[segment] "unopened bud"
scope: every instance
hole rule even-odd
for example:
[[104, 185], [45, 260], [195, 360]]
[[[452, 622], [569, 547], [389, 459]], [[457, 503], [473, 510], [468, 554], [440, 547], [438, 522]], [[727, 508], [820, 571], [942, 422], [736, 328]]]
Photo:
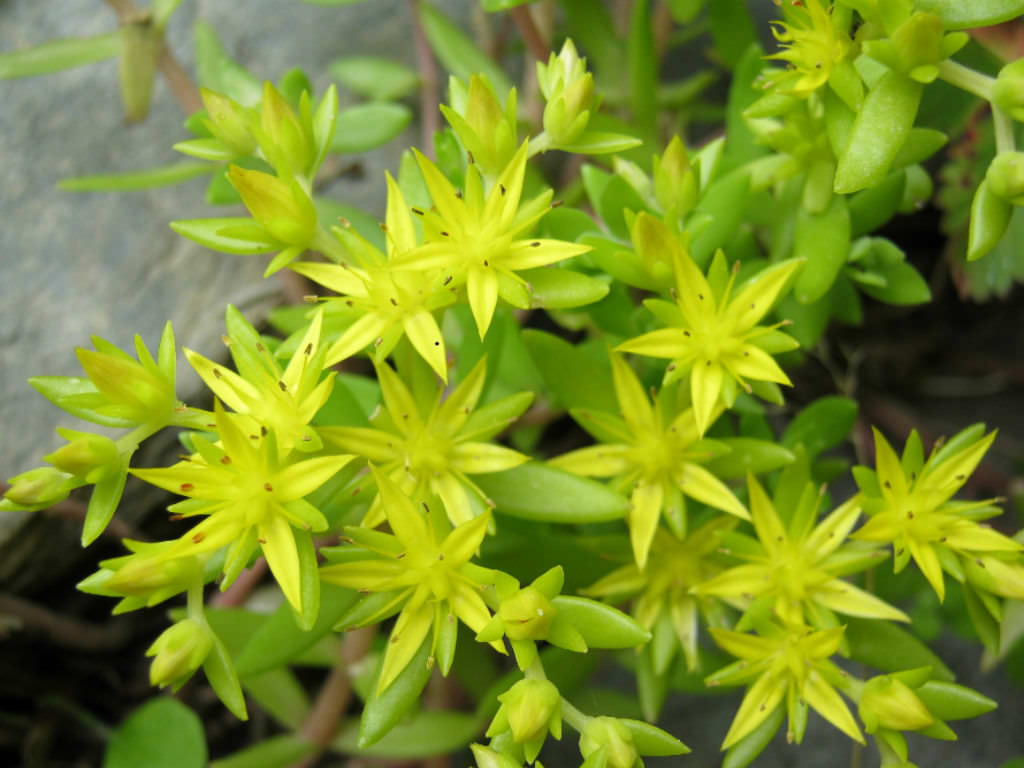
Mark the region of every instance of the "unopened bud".
[[263, 172], [247, 170], [233, 165], [228, 170], [228, 178], [242, 197], [245, 205], [256, 220], [275, 238], [283, 243], [300, 246], [308, 245], [316, 229], [317, 215], [312, 201], [294, 179], [289, 183], [281, 179]]
[[521, 744], [544, 738], [549, 728], [554, 728], [557, 737], [561, 731], [561, 699], [559, 691], [551, 682], [541, 679], [522, 679], [497, 698], [502, 704], [487, 734], [492, 736], [506, 729], [510, 730], [514, 741]]
[[593, 100], [594, 83], [592, 75], [586, 71], [586, 60], [580, 58], [571, 40], [567, 40], [557, 56], [552, 53], [547, 64], [537, 63], [538, 80], [541, 90], [547, 101], [543, 117], [544, 129], [554, 144], [569, 145], [576, 141], [585, 130], [594, 105]]
[[994, 104], [1007, 113], [1015, 120], [1024, 122], [1024, 59], [1019, 59], [1002, 68], [997, 77], [992, 94], [992, 100]]
[[279, 173], [306, 173], [313, 161], [313, 148], [310, 136], [291, 107], [269, 81], [264, 83], [260, 126], [261, 130], [260, 143], [265, 156]]
[[213, 135], [240, 155], [247, 155], [253, 153], [256, 147], [256, 141], [249, 129], [246, 110], [231, 99], [213, 91], [204, 88], [200, 90], [203, 103], [209, 116], [205, 124]]
[[470, 747], [476, 762], [477, 768], [521, 768], [521, 763], [504, 754], [489, 747], [473, 743]]
[[1014, 151], [1005, 151], [997, 154], [990, 164], [986, 174], [986, 180], [991, 191], [1000, 198], [1015, 203], [1024, 201], [1024, 156], [1024, 152]]
[[603, 747], [607, 750], [607, 767], [612, 768], [633, 768], [639, 758], [634, 744], [631, 731], [616, 718], [602, 716], [591, 719], [584, 728], [579, 743], [581, 754], [585, 759]]
[[7, 480], [11, 487], [4, 493], [4, 498], [18, 506], [40, 508], [52, 505], [67, 497], [73, 485], [73, 480], [64, 473], [53, 467], [39, 467], [18, 475]]
[[687, 151], [681, 139], [676, 135], [669, 143], [661, 158], [656, 158], [653, 165], [654, 195], [664, 211], [672, 211], [678, 215], [684, 215], [690, 211], [696, 203], [699, 193], [697, 177], [691, 166]]
[[547, 597], [534, 587], [528, 586], [501, 603], [498, 613], [504, 623], [506, 635], [512, 640], [523, 640], [527, 639], [540, 640], [545, 639], [556, 611], [555, 607]]
[[899, 679], [889, 676], [878, 676], [868, 681], [865, 685], [859, 701], [859, 715], [868, 733], [873, 733], [879, 728], [900, 731], [914, 731], [926, 728], [935, 722], [935, 718], [912, 689]]
[[213, 640], [210, 630], [193, 619], [185, 619], [174, 624], [162, 633], [146, 652], [146, 656], [154, 656], [150, 669], [150, 684], [161, 687], [169, 685], [178, 687], [188, 680], [205, 660], [212, 648]]
[[62, 471], [91, 483], [96, 483], [117, 471], [120, 466], [120, 452], [113, 440], [105, 436], [92, 434], [84, 434], [72, 439], [66, 444], [43, 459]]

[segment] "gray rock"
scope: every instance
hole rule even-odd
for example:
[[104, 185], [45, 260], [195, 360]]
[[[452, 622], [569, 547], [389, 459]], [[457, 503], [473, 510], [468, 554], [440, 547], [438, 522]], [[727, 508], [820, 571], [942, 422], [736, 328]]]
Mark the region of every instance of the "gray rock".
[[[194, 348], [210, 356], [220, 355], [224, 305], [236, 304], [256, 323], [282, 298], [280, 282], [261, 278], [267, 258], [216, 254], [182, 239], [167, 227], [171, 219], [242, 213], [211, 208], [203, 202], [204, 179], [150, 191], [115, 193], [73, 193], [56, 190], [56, 182], [70, 176], [144, 169], [181, 160], [170, 145], [187, 137], [180, 110], [162, 80], [157, 81], [150, 118], [140, 125], [126, 125], [121, 116], [116, 62], [110, 61], [42, 77], [0, 82], [0, 166], [5, 169], [0, 199], [5, 225], [0, 231], [3, 277], [0, 287], [0, 419], [6, 439], [0, 444], [0, 480], [41, 464], [41, 457], [63, 442], [54, 432], [56, 425], [79, 427], [73, 419], [49, 404], [24, 382], [32, 375], [82, 375], [72, 349], [88, 345], [92, 333], [129, 348], [135, 332], [153, 347], [166, 320], [173, 321], [179, 345]], [[363, 53], [391, 54], [412, 64], [410, 5], [402, 0], [383, 0], [343, 7], [320, 7], [292, 0], [249, 0], [233, 3], [204, 0], [183, 4], [168, 28], [169, 43], [186, 69], [192, 70], [191, 30], [198, 16], [212, 24], [233, 57], [258, 77], [275, 80], [290, 67], [302, 66], [320, 89], [327, 85], [326, 65], [333, 57]], [[69, 0], [59, 3], [13, 0], [0, 4], [0, 51], [11, 51], [59, 38], [102, 34], [116, 27], [115, 14], [99, 0]], [[416, 139], [410, 134], [358, 159], [365, 171], [361, 179], [342, 179], [327, 191], [333, 196], [381, 216], [385, 199], [383, 170], [396, 167], [399, 150]], [[25, 533], [26, 514], [0, 515], [0, 546], [18, 531], [25, 540], [78, 537], [73, 531]], [[201, 395], [198, 380], [182, 359], [179, 364], [179, 397], [192, 402]], [[9, 553], [0, 556], [0, 584], [26, 564]]]

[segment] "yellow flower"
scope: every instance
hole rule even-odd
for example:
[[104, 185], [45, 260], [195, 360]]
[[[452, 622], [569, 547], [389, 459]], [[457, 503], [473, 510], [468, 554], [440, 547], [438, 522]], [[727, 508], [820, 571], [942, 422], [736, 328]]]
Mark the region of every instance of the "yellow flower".
[[[426, 417], [422, 415], [412, 395], [395, 372], [386, 363], [377, 368], [385, 412], [381, 412], [382, 428], [370, 428], [338, 426], [321, 428], [320, 433], [329, 444], [365, 457], [379, 466], [381, 475], [386, 475], [411, 497], [419, 499], [431, 494], [439, 495], [450, 521], [456, 525], [469, 521], [488, 505], [486, 497], [468, 475], [504, 471], [527, 461], [528, 457], [514, 450], [478, 440], [495, 434], [525, 409], [533, 397], [526, 392], [499, 401], [474, 414], [486, 377], [486, 360], [482, 359], [460, 384], [442, 401], [443, 388], [439, 390], [433, 407]], [[371, 505], [363, 524], [369, 527], [379, 525], [386, 516], [379, 494]], [[489, 413], [500, 414], [496, 419]]]
[[[975, 521], [1000, 514], [992, 499], [970, 502], [958, 502], [950, 499], [964, 484], [995, 439], [995, 431], [983, 436], [984, 425], [976, 425], [961, 432], [941, 447], [937, 445], [925, 462], [920, 437], [914, 432], [909, 437], [901, 460], [878, 429], [874, 430], [876, 469], [874, 473], [864, 467], [856, 468], [855, 475], [864, 497], [863, 507], [871, 519], [852, 536], [863, 540], [893, 543], [895, 570], [900, 571], [912, 557], [941, 600], [945, 594], [944, 571], [959, 581], [968, 580], [987, 591], [1024, 600], [1024, 565], [1002, 559], [1011, 557], [1018, 562], [1023, 546], [1012, 539]], [[994, 579], [985, 571], [1000, 572], [1002, 578]]]
[[744, 519], [749, 519], [749, 513], [725, 484], [699, 464], [728, 449], [713, 441], [700, 439], [693, 409], [685, 409], [668, 423], [657, 398], [653, 407], [635, 373], [620, 356], [612, 355], [613, 378], [622, 418], [608, 414], [574, 413], [581, 421], [598, 420], [608, 435], [618, 440], [577, 450], [552, 459], [552, 465], [577, 474], [618, 478], [620, 487], [633, 489], [628, 519], [635, 561], [642, 571], [663, 510], [667, 514], [680, 534], [685, 531], [685, 495]]
[[334, 229], [335, 233], [358, 263], [353, 265], [316, 262], [301, 262], [290, 265], [291, 269], [340, 294], [342, 298], [326, 298], [326, 302], [342, 302], [361, 311], [362, 315], [329, 347], [324, 365], [332, 365], [373, 344], [376, 363], [381, 364], [404, 335], [443, 381], [447, 381], [447, 364], [444, 340], [432, 311], [455, 302], [455, 295], [446, 285], [452, 282], [437, 268], [414, 272], [394, 268], [394, 261], [416, 248], [417, 238], [409, 210], [398, 186], [388, 173], [387, 178], [388, 200], [385, 224], [387, 253], [383, 254], [352, 229]]
[[310, 591], [317, 584], [314, 571], [311, 583], [305, 583], [301, 559], [313, 554], [310, 532], [326, 531], [328, 523], [320, 511], [303, 498], [321, 486], [353, 457], [347, 455], [323, 456], [297, 461], [281, 461], [273, 434], [248, 416], [227, 413], [215, 402], [215, 421], [220, 440], [217, 445], [198, 435], [192, 437], [197, 453], [169, 468], [133, 469], [131, 473], [158, 487], [188, 497], [186, 501], [174, 505], [168, 510], [183, 517], [206, 515], [205, 519], [159, 555], [161, 560], [197, 555], [228, 547], [221, 589], [226, 589], [250, 559], [258, 545], [285, 596], [298, 615], [308, 618]]
[[[454, 654], [456, 617], [477, 633], [492, 618], [480, 593], [499, 576], [470, 562], [485, 535], [490, 518], [489, 512], [461, 524], [442, 537], [428, 518], [421, 514], [406, 495], [383, 474], [375, 471], [376, 481], [393, 535], [360, 528], [345, 528], [346, 536], [356, 545], [339, 547], [325, 553], [329, 560], [344, 557], [346, 561], [321, 567], [320, 576], [327, 582], [372, 593], [386, 593], [382, 609], [368, 614], [358, 625], [374, 624], [401, 609], [387, 646], [377, 687], [378, 694], [386, 690], [413, 658], [434, 627], [431, 658], [438, 658], [442, 672], [447, 675]], [[502, 654], [506, 651], [499, 640], [490, 644]]]
[[837, 577], [842, 573], [849, 573], [851, 568], [862, 569], [872, 564], [874, 552], [852, 545], [842, 546], [860, 515], [859, 498], [855, 497], [840, 506], [815, 526], [820, 496], [809, 483], [800, 504], [789, 519], [789, 526], [784, 525], [772, 502], [752, 474], [748, 479], [750, 505], [757, 541], [744, 548], [741, 557], [750, 562], [732, 568], [695, 587], [695, 594], [723, 597], [774, 598], [774, 613], [786, 624], [813, 623], [817, 605], [843, 614], [861, 617], [908, 621], [907, 615], [869, 593]]
[[802, 262], [798, 260], [789, 260], [767, 267], [732, 296], [736, 270], [729, 273], [722, 251], [716, 253], [707, 278], [696, 266], [677, 237], [665, 229], [661, 241], [672, 253], [675, 271], [675, 304], [655, 298], [643, 302], [667, 327], [648, 333], [619, 345], [616, 350], [655, 357], [671, 359], [664, 381], [665, 385], [689, 375], [692, 403], [698, 434], [702, 436], [711, 424], [719, 405], [732, 407], [739, 387], [752, 391], [746, 380], [791, 385], [790, 381], [771, 355], [797, 348], [799, 343], [775, 327], [756, 325], [767, 313]]
[[828, 658], [839, 649], [844, 627], [815, 631], [798, 625], [784, 628], [769, 625], [769, 634], [762, 636], [715, 628], [709, 629], [715, 642], [726, 651], [741, 660], [720, 669], [704, 681], [709, 686], [742, 684], [752, 681], [722, 744], [723, 751], [738, 742], [764, 722], [785, 699], [789, 716], [788, 740], [800, 741], [802, 730], [798, 723], [802, 716], [799, 711], [807, 704], [851, 738], [863, 744], [864, 740], [854, 719], [835, 687], [842, 684], [843, 674]]
[[588, 246], [551, 239], [523, 239], [548, 210], [552, 192], [547, 190], [520, 207], [529, 145], [525, 141], [485, 196], [483, 177], [474, 163], [466, 171], [465, 192], [461, 194], [431, 161], [417, 151], [416, 158], [435, 207], [423, 215], [426, 244], [396, 261], [396, 268], [419, 271], [440, 269], [452, 278], [451, 287], [466, 286], [469, 303], [481, 338], [486, 334], [499, 298], [518, 308], [530, 308], [530, 285], [515, 272], [555, 263], [590, 250]]
[[784, 61], [790, 68], [772, 76], [771, 81], [779, 91], [804, 96], [816, 90], [827, 82], [836, 66], [845, 59], [851, 48], [850, 37], [834, 23], [831, 5], [824, 8], [820, 0], [802, 0], [785, 4], [787, 21], [774, 23], [771, 31], [783, 50], [766, 58]]

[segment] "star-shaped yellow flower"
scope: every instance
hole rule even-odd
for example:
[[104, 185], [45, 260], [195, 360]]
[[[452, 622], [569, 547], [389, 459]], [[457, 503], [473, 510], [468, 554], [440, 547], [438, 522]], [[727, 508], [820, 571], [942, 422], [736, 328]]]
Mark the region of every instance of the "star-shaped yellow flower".
[[622, 416], [576, 411], [572, 415], [582, 422], [600, 422], [603, 431], [617, 441], [579, 449], [550, 460], [552, 465], [580, 475], [618, 478], [617, 485], [632, 491], [628, 520], [635, 560], [642, 571], [663, 510], [680, 536], [686, 531], [684, 495], [744, 519], [750, 519], [747, 510], [723, 482], [699, 464], [728, 449], [722, 444], [700, 439], [692, 409], [685, 409], [669, 422], [656, 398], [653, 407], [634, 371], [619, 355], [612, 355], [612, 368], [615, 389]]
[[484, 178], [473, 162], [466, 170], [464, 194], [457, 191], [436, 165], [417, 151], [416, 158], [435, 207], [423, 215], [425, 244], [396, 261], [397, 268], [420, 271], [439, 269], [452, 276], [452, 287], [465, 285], [470, 306], [481, 338], [486, 334], [499, 298], [516, 307], [524, 309], [530, 306], [530, 286], [515, 272], [552, 264], [590, 250], [589, 246], [551, 239], [523, 239], [549, 209], [552, 192], [548, 189], [520, 207], [529, 145], [525, 142], [485, 195]]
[[280, 460], [274, 434], [246, 415], [226, 413], [215, 403], [215, 421], [220, 440], [215, 444], [198, 435], [192, 437], [197, 453], [168, 468], [136, 469], [131, 472], [148, 483], [189, 498], [168, 509], [180, 517], [207, 516], [160, 556], [165, 559], [202, 554], [229, 546], [224, 565], [225, 578], [220, 587], [226, 588], [247, 564], [258, 546], [289, 603], [301, 617], [308, 608], [309, 592], [317, 583], [314, 577], [310, 583], [304, 583], [300, 558], [313, 555], [310, 532], [326, 531], [328, 524], [322, 513], [305, 499], [352, 459], [351, 455], [323, 456], [297, 461]]
[[619, 345], [616, 350], [672, 360], [665, 377], [665, 384], [689, 375], [692, 402], [698, 433], [702, 436], [710, 425], [717, 405], [732, 407], [740, 387], [752, 390], [746, 380], [791, 385], [790, 381], [771, 355], [797, 348], [799, 343], [775, 327], [756, 325], [767, 313], [802, 262], [798, 260], [789, 260], [767, 267], [732, 296], [736, 270], [728, 271], [722, 251], [716, 253], [707, 278], [696, 266], [677, 237], [666, 229], [660, 241], [672, 252], [675, 269], [675, 303], [653, 298], [644, 304], [668, 327], [653, 331]]

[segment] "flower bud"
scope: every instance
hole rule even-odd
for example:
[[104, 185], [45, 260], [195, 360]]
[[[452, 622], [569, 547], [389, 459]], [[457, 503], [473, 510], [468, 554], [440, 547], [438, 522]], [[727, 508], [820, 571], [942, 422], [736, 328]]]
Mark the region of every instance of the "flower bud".
[[1024, 59], [1019, 59], [1007, 65], [1000, 70], [993, 89], [992, 98], [993, 103], [1008, 114], [1015, 120], [1024, 122]]
[[873, 733], [879, 728], [900, 731], [913, 731], [926, 728], [935, 722], [935, 718], [912, 689], [899, 679], [889, 676], [878, 676], [868, 681], [865, 685], [859, 701], [859, 715], [868, 733]]
[[543, 117], [544, 130], [555, 145], [569, 145], [576, 141], [585, 130], [593, 107], [593, 77], [586, 69], [586, 60], [580, 58], [571, 39], [566, 41], [557, 57], [552, 53], [547, 64], [537, 63], [538, 84], [547, 101]]
[[671, 211], [680, 217], [685, 215], [695, 206], [699, 193], [697, 177], [691, 166], [686, 148], [677, 134], [670, 142], [662, 156], [654, 159], [653, 170], [654, 190], [656, 199], [665, 212]]
[[211, 134], [240, 155], [249, 155], [255, 151], [257, 144], [248, 126], [249, 122], [245, 109], [229, 98], [213, 91], [203, 88], [200, 91], [203, 103], [209, 116], [205, 123]]
[[585, 759], [603, 747], [607, 750], [607, 767], [612, 768], [633, 768], [639, 756], [634, 744], [631, 731], [616, 718], [603, 716], [590, 719], [584, 728], [579, 742], [580, 752]]
[[302, 188], [293, 180], [289, 183], [277, 177], [258, 171], [251, 171], [232, 165], [228, 170], [228, 178], [241, 195], [244, 203], [252, 215], [274, 238], [289, 245], [306, 246], [313, 237], [317, 222], [317, 215], [312, 201]]
[[278, 172], [286, 175], [307, 173], [314, 159], [311, 131], [307, 131], [294, 111], [272, 84], [268, 81], [264, 83], [260, 127], [260, 147], [270, 163]]
[[205, 660], [213, 646], [213, 640], [210, 630], [193, 619], [185, 619], [174, 624], [162, 633], [144, 654], [155, 657], [150, 668], [150, 684], [161, 687], [171, 685], [176, 689], [186, 682]]
[[510, 757], [489, 747], [473, 743], [470, 747], [476, 762], [477, 768], [521, 768], [521, 763], [514, 760]]
[[497, 698], [502, 703], [488, 731], [488, 736], [492, 736], [506, 729], [510, 730], [514, 741], [521, 744], [544, 738], [549, 728], [559, 737], [561, 732], [561, 695], [553, 683], [542, 679], [522, 679]]
[[120, 465], [120, 452], [113, 440], [103, 435], [76, 433], [74, 438], [67, 434], [70, 442], [43, 458], [61, 471], [82, 479], [89, 483], [96, 483], [117, 471]]
[[50, 467], [40, 467], [20, 474], [7, 480], [11, 487], [4, 493], [4, 498], [18, 506], [33, 508], [42, 508], [56, 503], [66, 498], [74, 485], [74, 481], [58, 469]]
[[539, 640], [545, 639], [556, 611], [555, 607], [541, 591], [531, 585], [522, 589], [507, 600], [502, 601], [498, 614], [504, 623], [506, 635], [512, 640], [524, 640], [528, 639]]
[[140, 13], [134, 18], [129, 19], [120, 27], [121, 41], [121, 51], [119, 63], [119, 72], [122, 103], [125, 117], [128, 122], [138, 122], [144, 119], [149, 111], [159, 55], [163, 47], [162, 32], [152, 21], [148, 13]]
[[986, 173], [986, 180], [992, 193], [1005, 200], [1016, 203], [1024, 201], [1024, 152], [1014, 151], [1006, 151], [998, 153], [990, 164]]
[[200, 557], [189, 555], [178, 557], [170, 557], [166, 554], [177, 542], [169, 541], [153, 545], [144, 551], [101, 563], [111, 574], [102, 586], [110, 593], [126, 596], [149, 596], [157, 592], [171, 594], [183, 591], [202, 574], [203, 561]]

